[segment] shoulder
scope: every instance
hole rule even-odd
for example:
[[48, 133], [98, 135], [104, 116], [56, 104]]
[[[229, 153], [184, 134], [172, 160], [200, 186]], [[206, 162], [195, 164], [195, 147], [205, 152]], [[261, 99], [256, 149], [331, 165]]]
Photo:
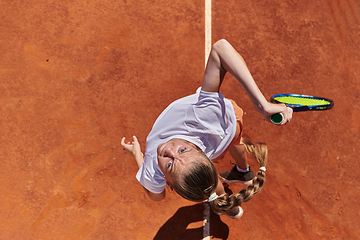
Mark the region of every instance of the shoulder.
[[156, 194], [160, 193], [164, 190], [166, 186], [166, 182], [163, 174], [158, 166], [157, 162], [157, 158], [151, 155], [147, 154], [145, 154], [144, 160], [136, 175], [137, 180], [142, 184], [144, 188], [151, 192]]

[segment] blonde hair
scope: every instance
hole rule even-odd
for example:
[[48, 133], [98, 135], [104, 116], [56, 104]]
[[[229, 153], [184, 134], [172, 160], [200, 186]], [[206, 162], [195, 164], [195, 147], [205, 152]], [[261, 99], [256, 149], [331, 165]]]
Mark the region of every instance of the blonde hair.
[[[181, 196], [191, 201], [200, 202], [208, 199], [214, 191], [215, 193], [218, 182], [218, 173], [212, 161], [200, 150], [197, 158], [192, 163], [187, 172], [178, 176], [172, 184], [172, 188]], [[226, 193], [221, 195], [210, 204], [213, 210], [218, 213], [224, 213], [237, 206], [241, 205], [242, 202], [250, 201], [254, 194], [258, 192], [265, 182], [265, 172], [261, 169], [252, 181], [251, 185], [237, 193], [230, 195]], [[267, 147], [265, 143], [259, 143], [255, 145], [249, 140], [243, 138], [244, 145], [247, 151], [250, 155], [254, 156], [260, 165], [260, 167], [265, 167], [267, 163]]]
[[182, 197], [191, 201], [199, 202], [203, 201], [209, 197], [211, 193], [215, 190], [218, 183], [218, 176], [217, 171], [214, 165], [210, 159], [200, 150], [197, 155], [197, 158], [193, 160], [190, 167], [189, 165], [189, 170], [182, 174], [179, 174], [173, 183], [171, 187]]
[[[265, 171], [259, 169], [259, 171], [253, 180], [251, 185], [237, 193], [230, 195], [226, 194], [228, 193], [223, 194], [213, 201], [210, 204], [213, 210], [218, 213], [223, 213], [228, 211], [234, 207], [240, 206], [242, 202], [246, 202], [250, 200], [253, 196], [253, 195], [257, 193], [263, 185], [265, 181]], [[248, 153], [255, 157], [261, 167], [265, 167], [267, 163], [267, 159], [268, 153], [267, 147], [265, 143], [258, 143], [256, 146], [247, 139], [243, 139], [245, 147]]]

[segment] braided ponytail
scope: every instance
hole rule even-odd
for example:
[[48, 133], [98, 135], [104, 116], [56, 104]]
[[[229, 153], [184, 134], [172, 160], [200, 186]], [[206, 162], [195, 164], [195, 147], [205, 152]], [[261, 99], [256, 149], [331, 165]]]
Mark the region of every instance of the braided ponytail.
[[237, 206], [240, 206], [242, 202], [246, 202], [250, 200], [253, 196], [253, 195], [257, 193], [263, 185], [265, 181], [265, 167], [267, 163], [267, 157], [268, 153], [266, 143], [259, 143], [255, 146], [250, 140], [243, 138], [244, 145], [247, 151], [250, 155], [254, 156], [260, 165], [260, 169], [255, 178], [252, 180], [252, 184], [247, 187], [248, 188], [243, 189], [238, 193], [233, 194], [229, 196], [227, 193], [223, 194], [213, 201], [210, 204], [215, 212], [220, 213], [224, 213]]

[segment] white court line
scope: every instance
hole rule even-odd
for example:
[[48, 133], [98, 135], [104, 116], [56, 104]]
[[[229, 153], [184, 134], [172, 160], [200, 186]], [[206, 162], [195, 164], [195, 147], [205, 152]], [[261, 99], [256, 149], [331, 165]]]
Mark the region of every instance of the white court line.
[[[205, 69], [206, 67], [207, 61], [210, 53], [212, 44], [211, 35], [211, 7], [212, 5], [211, 0], [205, 0]], [[204, 204], [204, 208], [203, 229], [203, 240], [210, 240], [210, 208], [209, 204], [206, 202]]]
[[207, 63], [207, 62], [210, 52], [212, 44], [211, 35], [211, 21], [212, 23], [211, 16], [211, 4], [212, 6], [211, 0], [205, 0], [205, 68]]
[[204, 221], [203, 230], [203, 240], [210, 240], [210, 207], [208, 203], [206, 201], [204, 204], [203, 202], [204, 208], [204, 214], [203, 223]]

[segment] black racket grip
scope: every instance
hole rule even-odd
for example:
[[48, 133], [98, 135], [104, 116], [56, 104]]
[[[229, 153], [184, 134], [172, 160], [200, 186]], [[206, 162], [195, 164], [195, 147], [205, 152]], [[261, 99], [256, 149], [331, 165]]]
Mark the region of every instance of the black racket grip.
[[284, 117], [282, 113], [275, 113], [277, 114], [273, 114], [270, 119], [271, 119], [271, 122], [275, 124], [280, 124], [283, 120]]

